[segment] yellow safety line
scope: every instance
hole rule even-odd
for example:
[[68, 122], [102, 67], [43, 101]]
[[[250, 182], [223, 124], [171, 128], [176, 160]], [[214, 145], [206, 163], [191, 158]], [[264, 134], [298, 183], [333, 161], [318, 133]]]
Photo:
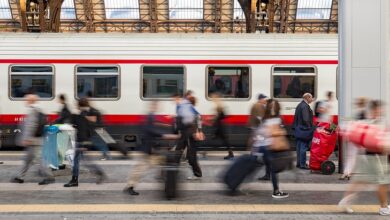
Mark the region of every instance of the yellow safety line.
[[[73, 205], [69, 204], [34, 204], [24, 205], [0, 205], [0, 213], [119, 213], [123, 212], [128, 213], [214, 213], [218, 212], [223, 213], [254, 213], [258, 212], [281, 213], [341, 213], [342, 211], [335, 205], [260, 205], [242, 204], [238, 205], [226, 204], [220, 204], [216, 205], [208, 204], [129, 204], [77, 204]], [[352, 207], [356, 213], [377, 213], [379, 209], [379, 205], [356, 205]]]

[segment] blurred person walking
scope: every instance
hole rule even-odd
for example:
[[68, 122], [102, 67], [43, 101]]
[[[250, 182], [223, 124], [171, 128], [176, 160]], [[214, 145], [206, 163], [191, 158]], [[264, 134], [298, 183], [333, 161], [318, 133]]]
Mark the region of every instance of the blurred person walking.
[[[354, 170], [354, 174], [352, 178], [352, 182], [349, 186], [343, 197], [338, 204], [345, 212], [352, 214], [353, 210], [350, 206], [353, 201], [356, 197], [358, 192], [364, 190], [367, 186], [367, 184], [378, 184], [377, 194], [380, 205], [379, 214], [382, 215], [390, 215], [390, 207], [388, 203], [388, 189], [390, 182], [388, 155], [380, 153], [376, 151], [370, 151], [370, 149], [366, 148], [364, 153], [357, 155], [356, 164]], [[370, 101], [369, 108], [369, 113], [368, 118], [365, 122], [382, 127], [385, 125], [384, 121], [382, 117], [383, 113], [383, 104], [378, 100]]]
[[313, 112], [310, 106], [313, 100], [312, 94], [306, 92], [303, 96], [303, 100], [297, 105], [295, 112], [293, 125], [292, 129], [294, 130], [294, 134], [296, 139], [296, 148], [297, 160], [296, 167], [302, 169], [310, 169], [306, 163], [306, 153], [309, 148], [309, 145], [312, 139], [314, 130], [313, 119]]
[[89, 104], [88, 111], [88, 117], [93, 118], [95, 119], [91, 120], [90, 120], [92, 128], [92, 135], [91, 139], [93, 144], [93, 147], [102, 152], [102, 156], [101, 160], [107, 160], [111, 159], [108, 146], [106, 142], [100, 137], [98, 133], [100, 129], [101, 130], [104, 129], [104, 126], [101, 112], [96, 108], [94, 107], [90, 101], [92, 97], [92, 92], [89, 91], [87, 94], [87, 99]]
[[70, 123], [71, 121], [72, 114], [71, 113], [66, 102], [66, 98], [65, 94], [62, 94], [58, 95], [58, 101], [62, 106], [61, 110], [58, 115], [60, 116], [50, 124], [61, 124]]
[[181, 125], [182, 127], [180, 132], [181, 136], [178, 142], [176, 150], [182, 154], [187, 147], [187, 155], [188, 161], [193, 171], [193, 176], [187, 178], [190, 180], [196, 180], [202, 178], [202, 171], [199, 165], [197, 155], [197, 149], [196, 142], [204, 139], [204, 135], [201, 131], [202, 127], [201, 117], [199, 112], [195, 108], [196, 102], [196, 98], [191, 95], [184, 98], [180, 104], [178, 111], [178, 115], [181, 120]]
[[263, 94], [259, 94], [258, 99], [256, 103], [252, 105], [250, 112], [249, 120], [248, 121], [248, 125], [251, 130], [251, 132], [250, 136], [248, 140], [248, 147], [252, 147], [253, 137], [255, 131], [260, 125], [264, 116], [265, 110], [267, 103], [267, 96], [266, 96]]
[[159, 139], [178, 139], [179, 135], [169, 134], [164, 134], [156, 128], [157, 121], [155, 115], [158, 109], [158, 101], [152, 101], [149, 107], [149, 111], [147, 116], [146, 121], [143, 127], [143, 143], [142, 150], [143, 152], [141, 160], [138, 163], [132, 170], [129, 176], [127, 184], [123, 191], [128, 194], [133, 195], [139, 195], [139, 192], [135, 191], [135, 188], [142, 176], [146, 174], [149, 170], [155, 166], [159, 165], [162, 161], [162, 156], [156, 153], [156, 149], [157, 143]]
[[[271, 163], [274, 158], [275, 153], [272, 149], [274, 140], [278, 136], [282, 136], [286, 135], [285, 131], [281, 129], [282, 123], [280, 116], [280, 105], [278, 101], [272, 99], [268, 99], [262, 123], [255, 132], [255, 136], [260, 138], [255, 138], [253, 145], [255, 149], [257, 149], [258, 153], [262, 154], [263, 160], [266, 167], [266, 175], [261, 179], [265, 180], [266, 178], [271, 179], [273, 187], [273, 192], [272, 197], [280, 199], [281, 198], [286, 198], [290, 195], [279, 190], [279, 184], [277, 174], [274, 168]], [[273, 131], [284, 131], [280, 134], [277, 134]]]
[[79, 170], [81, 157], [90, 162], [86, 165], [92, 173], [97, 176], [96, 184], [100, 184], [106, 179], [106, 175], [103, 171], [98, 165], [94, 164], [87, 154], [83, 154], [88, 150], [88, 147], [92, 145], [91, 138], [94, 128], [91, 124], [97, 121], [96, 116], [90, 116], [89, 110], [89, 104], [87, 98], [81, 98], [78, 102], [78, 106], [79, 114], [72, 115], [72, 120], [71, 122], [74, 126], [76, 130], [76, 146], [74, 160], [72, 170], [72, 179], [63, 187], [77, 187], [78, 185]]
[[[357, 157], [359, 152], [359, 147], [352, 143], [347, 143], [346, 146], [347, 150], [346, 151], [346, 161], [344, 170], [342, 176], [338, 179], [343, 180], [348, 180], [351, 178], [353, 170], [355, 166]], [[356, 107], [356, 112], [354, 118], [356, 120], [366, 120], [367, 118], [367, 99], [365, 98], [358, 98], [355, 103]]]
[[[46, 126], [46, 115], [43, 114], [37, 103], [39, 97], [34, 94], [27, 94], [25, 96], [27, 112], [21, 125], [20, 123], [21, 134], [17, 138], [17, 145], [25, 148], [25, 157], [23, 166], [17, 175], [17, 176], [12, 179], [11, 182], [18, 183], [24, 183], [24, 177], [27, 172], [32, 166], [34, 161], [35, 155], [42, 145], [43, 141], [44, 129], [45, 124]], [[55, 181], [54, 177], [45, 161], [41, 160], [39, 168], [39, 173], [45, 178], [38, 185], [44, 185], [52, 183]]]
[[215, 130], [214, 134], [216, 139], [220, 139], [222, 142], [223, 146], [227, 148], [228, 152], [228, 155], [223, 158], [226, 160], [234, 158], [234, 154], [230, 145], [228, 136], [227, 135], [227, 129], [224, 123], [224, 119], [226, 118], [225, 108], [221, 100], [221, 95], [218, 93], [213, 93], [211, 96], [213, 103], [214, 101], [215, 109], [215, 114], [213, 122], [213, 126]]
[[315, 110], [316, 115], [318, 118], [318, 122], [324, 122], [333, 123], [333, 118], [331, 114], [332, 112], [333, 107], [332, 103], [334, 99], [334, 93], [330, 91], [329, 90], [326, 94], [326, 98], [328, 99], [322, 101], [318, 101], [316, 104], [317, 108]]

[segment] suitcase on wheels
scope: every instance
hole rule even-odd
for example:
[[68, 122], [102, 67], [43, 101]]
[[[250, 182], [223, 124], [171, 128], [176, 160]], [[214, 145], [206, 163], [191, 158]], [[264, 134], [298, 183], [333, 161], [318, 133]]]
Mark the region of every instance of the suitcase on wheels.
[[256, 170], [259, 166], [259, 164], [257, 160], [257, 156], [251, 155], [243, 155], [234, 161], [234, 162], [231, 166], [227, 171], [225, 175], [223, 180], [227, 185], [229, 189], [233, 192], [235, 192], [240, 184], [244, 181], [247, 176]]

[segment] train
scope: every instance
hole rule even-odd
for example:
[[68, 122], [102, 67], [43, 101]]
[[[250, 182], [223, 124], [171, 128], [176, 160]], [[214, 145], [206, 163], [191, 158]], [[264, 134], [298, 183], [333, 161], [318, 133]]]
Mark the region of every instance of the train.
[[[249, 131], [247, 124], [250, 108], [257, 100], [258, 94], [262, 93], [281, 102], [282, 110], [282, 119], [287, 127], [292, 124], [295, 109], [305, 91], [312, 93], [316, 100], [324, 99], [326, 91], [333, 91], [338, 95], [338, 37], [334, 34], [199, 34], [116, 34], [88, 33], [84, 34], [60, 33], [0, 33], [0, 125], [3, 146], [13, 146], [16, 133], [21, 131], [16, 127], [23, 119], [25, 109], [23, 99], [26, 89], [33, 88], [40, 97], [39, 104], [46, 114], [54, 119], [60, 107], [56, 100], [57, 94], [67, 94], [70, 106], [74, 106], [76, 100], [88, 94], [93, 105], [103, 112], [104, 122], [108, 131], [118, 142], [130, 147], [140, 144], [142, 137], [142, 123], [147, 113], [147, 106], [150, 101], [159, 101], [160, 105], [158, 119], [169, 123], [175, 113], [175, 106], [172, 98], [174, 94], [182, 95], [190, 89], [197, 98], [197, 109], [206, 120], [214, 114], [214, 106], [209, 94], [216, 92], [220, 92], [228, 117], [224, 120], [228, 128], [230, 143], [235, 147], [245, 147]], [[207, 141], [213, 141], [213, 127], [206, 124], [204, 128], [207, 138], [204, 146], [214, 146]], [[337, 118], [337, 99], [331, 114]]]

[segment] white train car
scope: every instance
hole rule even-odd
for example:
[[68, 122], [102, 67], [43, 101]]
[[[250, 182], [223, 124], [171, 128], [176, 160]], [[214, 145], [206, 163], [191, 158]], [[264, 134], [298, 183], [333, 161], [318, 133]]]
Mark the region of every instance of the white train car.
[[[213, 104], [208, 95], [215, 91], [221, 92], [229, 116], [226, 120], [233, 146], [245, 146], [248, 131], [246, 125], [250, 108], [260, 92], [281, 101], [283, 118], [286, 125], [290, 125], [293, 119], [294, 110], [304, 92], [312, 92], [317, 99], [323, 99], [326, 91], [336, 91], [338, 56], [338, 42], [337, 35], [303, 35], [209, 34], [51, 34], [0, 34], [0, 119], [4, 145], [12, 145], [16, 126], [22, 119], [24, 112], [23, 96], [26, 90], [31, 87], [41, 96], [40, 105], [45, 112], [54, 117], [60, 107], [54, 99], [58, 94], [65, 93], [72, 105], [79, 98], [91, 92], [94, 105], [104, 113], [104, 119], [110, 133], [119, 141], [130, 144], [140, 142], [140, 125], [146, 113], [148, 100], [161, 100], [159, 114], [162, 120], [175, 113], [175, 107], [171, 98], [174, 93], [182, 94], [187, 90], [193, 90], [198, 100], [197, 109], [206, 117], [213, 114]], [[332, 114], [337, 115], [337, 107]]]

